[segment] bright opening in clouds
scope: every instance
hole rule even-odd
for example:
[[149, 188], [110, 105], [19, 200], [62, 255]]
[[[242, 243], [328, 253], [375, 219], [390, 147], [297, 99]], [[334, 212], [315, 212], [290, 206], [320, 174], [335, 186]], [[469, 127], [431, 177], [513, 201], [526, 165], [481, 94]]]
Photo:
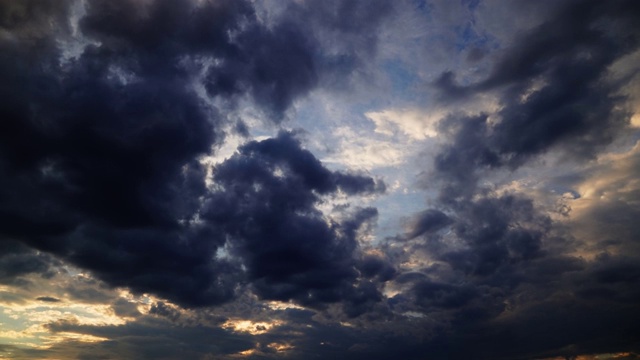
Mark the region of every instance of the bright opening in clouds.
[[384, 0], [0, 0], [0, 359], [36, 359], [640, 359], [640, 2], [632, 0], [454, 1]]

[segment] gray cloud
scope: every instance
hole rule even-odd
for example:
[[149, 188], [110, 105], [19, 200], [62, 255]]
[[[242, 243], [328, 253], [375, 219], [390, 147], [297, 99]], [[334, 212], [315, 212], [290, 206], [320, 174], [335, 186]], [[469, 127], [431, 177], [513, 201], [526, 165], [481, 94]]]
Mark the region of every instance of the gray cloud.
[[[326, 295], [311, 302], [338, 301], [342, 295], [333, 285], [334, 280], [347, 289], [357, 277], [352, 258], [356, 244], [353, 238], [359, 219], [335, 228], [326, 226], [315, 207], [316, 192], [325, 195], [340, 191], [350, 195], [383, 191], [383, 185], [369, 177], [330, 172], [314, 156], [286, 136], [244, 146], [246, 154], [264, 154], [267, 163], [256, 162], [253, 169], [242, 168], [235, 157], [219, 167], [215, 180], [239, 187], [246, 176], [260, 178], [266, 164], [287, 164], [292, 170], [284, 180], [263, 183], [264, 191], [251, 194], [256, 208], [246, 208], [233, 219], [239, 224], [225, 224], [210, 211], [224, 202], [230, 207], [244, 206], [242, 198], [233, 193], [210, 192], [205, 185], [206, 168], [197, 161], [223, 140], [227, 117], [200, 97], [193, 82], [203, 82], [208, 96], [233, 103], [237, 97], [247, 96], [277, 124], [291, 104], [314, 88], [325, 69], [318, 64], [328, 60], [314, 34], [330, 24], [344, 24], [340, 31], [358, 36], [343, 18], [359, 12], [345, 7], [334, 20], [297, 5], [287, 10], [312, 19], [281, 20], [268, 26], [257, 17], [251, 3], [242, 1], [177, 2], [161, 0], [148, 2], [120, 1], [88, 1], [73, 33], [70, 26], [71, 2], [30, 1], [17, 5], [2, 1], [4, 37], [1, 41], [2, 117], [0, 144], [0, 211], [3, 237], [52, 254], [94, 274], [109, 285], [129, 287], [136, 293], [150, 292], [188, 306], [214, 305], [230, 300], [242, 285], [254, 280], [257, 292], [271, 298], [301, 298], [305, 285]], [[275, 205], [280, 201], [286, 218], [280, 232], [265, 223], [248, 239], [274, 238], [274, 248], [261, 253], [240, 238], [232, 246], [249, 266], [248, 277], [231, 261], [215, 258], [229, 236], [236, 237], [237, 226], [263, 213], [261, 207]], [[271, 283], [281, 283], [280, 275], [259, 275], [265, 266], [261, 260], [274, 261], [293, 254], [303, 255], [294, 271], [283, 268], [284, 274], [304, 278], [282, 282], [285, 287], [292, 281], [299, 290], [282, 289], [279, 296], [272, 293]], [[21, 272], [45, 271], [44, 264], [10, 255], [5, 261], [23, 264], [3, 271], [14, 277]], [[78, 56], [63, 59], [61, 47], [76, 36], [87, 42]], [[99, 298], [88, 289], [69, 292], [77, 299]], [[59, 23], [60, 32], [30, 31]], [[307, 239], [301, 231], [316, 228], [318, 238]], [[305, 217], [290, 213], [289, 205], [305, 213]], [[367, 34], [367, 49], [375, 42], [375, 36]], [[321, 259], [312, 260], [313, 250], [320, 250]], [[206, 209], [200, 209], [202, 199], [206, 199]], [[271, 197], [275, 203], [260, 204]]]
[[[411, 243], [413, 251], [422, 251], [437, 263], [422, 270], [420, 276], [398, 276], [411, 286], [394, 298], [395, 307], [420, 309], [431, 316], [439, 316], [451, 328], [425, 345], [435, 349], [434, 358], [531, 358], [635, 350], [629, 327], [639, 314], [627, 304], [638, 296], [628, 283], [635, 280], [635, 270], [625, 255], [602, 252], [595, 260], [587, 261], [570, 254], [583, 239], [574, 239], [563, 224], [554, 222], [548, 211], [515, 190], [500, 193], [482, 183], [489, 175], [502, 169], [515, 170], [550, 151], [559, 152], [576, 163], [595, 158], [628, 126], [630, 114], [624, 111], [626, 98], [620, 95], [625, 84], [608, 77], [610, 68], [617, 60], [638, 49], [640, 37], [635, 25], [639, 12], [635, 3], [568, 2], [543, 23], [518, 37], [512, 46], [502, 51], [487, 78], [468, 85], [457, 84], [454, 72], [445, 72], [435, 83], [443, 102], [460, 103], [484, 95], [497, 96], [499, 107], [495, 112], [471, 116], [452, 115], [440, 122], [439, 131], [449, 139], [435, 156], [433, 171], [426, 184], [439, 186], [438, 209], [427, 210], [417, 216], [408, 234], [419, 239]], [[633, 206], [608, 213], [601, 212], [611, 208], [603, 204], [588, 211], [592, 220], [610, 216], [618, 219], [634, 212]], [[631, 244], [635, 236], [627, 232], [614, 241]], [[634, 225], [622, 220], [616, 223], [624, 229], [633, 229]], [[437, 349], [445, 343], [465, 345]], [[624, 203], [635, 196], [625, 193]], [[598, 330], [608, 328], [607, 335]], [[612, 313], [601, 309], [616, 309]]]
[[[0, 353], [19, 358], [225, 358], [253, 348], [255, 358], [288, 358], [523, 359], [638, 350], [638, 304], [637, 189], [627, 183], [637, 172], [637, 151], [612, 157], [621, 166], [599, 165], [612, 143], [630, 129], [626, 92], [638, 78], [611, 76], [616, 62], [640, 48], [640, 10], [636, 1], [566, 1], [523, 10], [508, 6], [508, 16], [527, 23], [504, 44], [477, 30], [474, 16], [484, 4], [472, 0], [459, 5], [471, 19], [449, 33], [457, 39], [444, 52], [464, 54], [471, 70], [457, 69], [455, 64], [431, 84], [437, 98], [424, 100], [447, 109], [495, 98], [496, 110], [478, 114], [452, 113], [440, 121], [433, 170], [421, 183], [434, 193], [431, 207], [408, 217], [408, 231], [380, 242], [364, 243], [359, 233], [372, 227], [380, 213], [375, 207], [339, 205], [350, 210], [338, 218], [330, 218], [320, 209], [335, 198], [383, 195], [387, 185], [369, 174], [333, 170], [324, 165], [293, 130], [248, 142], [211, 168], [199, 161], [213, 154], [231, 130], [249, 139], [254, 129], [230, 113], [249, 103], [271, 130], [285, 128], [292, 109], [316, 90], [346, 92], [356, 76], [365, 77], [377, 59], [381, 27], [401, 9], [419, 12], [425, 21], [435, 14], [446, 15], [448, 7], [419, 1], [396, 6], [387, 1], [341, 1], [266, 3], [243, 1], [86, 1], [82, 12], [73, 1], [0, 1], [0, 197], [0, 283], [29, 290], [22, 294], [2, 293], [6, 303], [23, 304], [29, 300], [54, 306], [62, 300], [105, 305], [129, 322], [119, 325], [89, 325], [64, 318], [46, 325], [51, 334], [73, 333], [108, 339], [91, 343], [67, 340], [42, 350], [0, 345]], [[508, 190], [485, 183], [495, 173], [517, 172], [552, 153], [577, 166], [561, 182], [576, 199], [564, 201], [561, 215], [516, 188]], [[232, 315], [237, 318], [279, 320], [279, 325], [252, 336], [220, 327]], [[91, 275], [58, 284], [57, 292], [34, 289], [32, 281], [52, 278], [67, 263]], [[144, 315], [137, 303], [117, 297], [116, 287], [155, 296]], [[307, 308], [269, 309], [268, 300]], [[293, 346], [284, 353], [268, 346], [276, 342]], [[577, 191], [581, 186], [594, 190], [593, 198]], [[478, 76], [489, 63], [494, 64], [485, 77]], [[522, 16], [535, 10], [535, 21]], [[418, 47], [422, 38], [410, 38]]]

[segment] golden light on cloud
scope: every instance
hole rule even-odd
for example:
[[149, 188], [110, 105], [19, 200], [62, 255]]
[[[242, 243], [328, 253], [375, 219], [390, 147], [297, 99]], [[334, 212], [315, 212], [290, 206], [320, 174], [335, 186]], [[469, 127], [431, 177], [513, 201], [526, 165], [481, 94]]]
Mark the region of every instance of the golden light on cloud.
[[274, 342], [269, 344], [268, 343], [267, 347], [278, 352], [282, 352], [290, 350], [294, 348], [294, 346], [290, 344], [286, 343], [282, 343]]
[[108, 340], [107, 338], [100, 337], [92, 335], [69, 332], [61, 332], [53, 333], [43, 324], [33, 324], [22, 330], [4, 330], [0, 331], [0, 339], [4, 343], [19, 346], [23, 346], [38, 349], [46, 349], [56, 344], [68, 341], [83, 342], [90, 343]]
[[[0, 343], [36, 349], [46, 349], [57, 344], [68, 341], [89, 343], [106, 340], [105, 338], [84, 334], [65, 331], [56, 332], [51, 330], [48, 325], [54, 323], [62, 321], [78, 325], [97, 326], [118, 325], [126, 324], [126, 320], [116, 315], [109, 304], [70, 303], [65, 298], [43, 297], [27, 300], [25, 295], [20, 302], [0, 304]], [[40, 298], [55, 299], [55, 301], [44, 301]], [[5, 289], [10, 292], [14, 289]]]
[[260, 347], [260, 343], [256, 343], [254, 348], [249, 349], [238, 352], [234, 354], [230, 355], [230, 357], [235, 358], [245, 358], [250, 356], [259, 355], [262, 353], [258, 350], [258, 347]]
[[270, 322], [256, 322], [249, 320], [228, 320], [222, 324], [223, 328], [236, 332], [248, 333], [253, 335], [257, 335], [267, 333], [271, 329], [276, 326], [280, 326], [283, 322], [279, 320], [275, 320]]
[[[632, 237], [631, 229], [620, 225], [617, 218], [607, 218], [607, 214], [613, 209], [632, 209], [638, 206], [637, 200], [634, 200], [634, 195], [640, 188], [640, 180], [636, 178], [629, 178], [628, 174], [635, 174], [640, 158], [640, 141], [627, 152], [610, 154], [600, 158], [597, 163], [588, 172], [589, 176], [576, 187], [576, 191], [581, 195], [573, 199], [568, 199], [567, 204], [571, 207], [570, 219], [574, 225], [574, 235], [590, 243], [594, 242], [601, 238], [608, 237], [614, 234], [619, 237]], [[607, 249], [611, 254], [616, 252], [615, 248], [611, 247]]]
[[288, 343], [284, 342], [272, 342], [266, 345], [269, 351], [261, 351], [266, 348], [260, 343], [256, 343], [254, 348], [249, 349], [241, 351], [230, 356], [233, 358], [245, 358], [251, 356], [266, 356], [265, 352], [269, 354], [273, 355], [274, 352], [279, 355], [280, 355], [295, 348], [294, 346]]
[[249, 350], [242, 351], [238, 353], [238, 355], [247, 356], [249, 356], [255, 354], [257, 352], [256, 349], [247, 349]]
[[266, 302], [266, 305], [269, 309], [274, 310], [280, 310], [295, 309], [304, 310], [305, 308], [301, 306], [291, 303], [287, 302], [273, 301], [268, 301], [270, 302]]
[[67, 320], [71, 319], [81, 325], [122, 325], [126, 321], [115, 315], [110, 305], [94, 304], [53, 304], [44, 306], [38, 302], [21, 306], [14, 306], [5, 308], [1, 311], [8, 317], [16, 320], [20, 319], [32, 323], [46, 323], [56, 321], [63, 319]]
[[96, 342], [105, 341], [109, 339], [92, 335], [75, 333], [71, 332], [61, 332], [54, 335], [48, 336], [49, 341], [46, 342], [47, 347], [48, 346], [53, 344], [71, 340], [79, 342], [92, 343]]
[[640, 106], [639, 108], [631, 118], [630, 121], [630, 125], [633, 127], [640, 128]]

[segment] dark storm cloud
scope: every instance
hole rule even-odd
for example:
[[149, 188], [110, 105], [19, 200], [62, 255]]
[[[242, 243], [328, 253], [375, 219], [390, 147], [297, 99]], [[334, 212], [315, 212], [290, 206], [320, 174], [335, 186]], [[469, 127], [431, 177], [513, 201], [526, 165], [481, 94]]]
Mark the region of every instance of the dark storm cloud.
[[53, 266], [59, 263], [47, 255], [36, 252], [20, 243], [12, 241], [2, 241], [0, 244], [0, 283], [11, 285], [26, 285], [30, 282], [24, 276], [31, 274], [36, 274], [46, 278], [54, 277], [55, 273]]
[[508, 166], [515, 169], [531, 157], [543, 153], [551, 148], [558, 147], [575, 157], [592, 157], [602, 146], [611, 142], [616, 133], [628, 123], [628, 114], [618, 109], [624, 99], [618, 92], [624, 84], [605, 79], [609, 68], [615, 61], [637, 49], [640, 41], [640, 33], [636, 25], [640, 18], [638, 4], [633, 1], [600, 2], [596, 1], [570, 2], [555, 16], [516, 40], [514, 45], [506, 49], [494, 66], [494, 70], [485, 80], [466, 86], [455, 84], [455, 73], [445, 72], [435, 84], [444, 98], [450, 101], [462, 101], [476, 95], [491, 91], [498, 91], [501, 108], [494, 116], [497, 123], [491, 124], [485, 117], [466, 119], [454, 119], [444, 123], [445, 129], [455, 122], [457, 138], [447, 154], [439, 160], [452, 165], [463, 164], [460, 160], [446, 158], [460, 155], [469, 166], [480, 167]]
[[149, 311], [149, 314], [160, 316], [166, 318], [171, 321], [175, 321], [179, 319], [180, 315], [179, 311], [167, 305], [163, 302], [157, 302], [156, 304], [152, 305]]
[[318, 66], [325, 76], [323, 82], [330, 86], [344, 88], [343, 78], [348, 78], [355, 72], [361, 71], [375, 54], [378, 42], [378, 31], [381, 24], [394, 13], [394, 7], [392, 2], [381, 0], [368, 1], [364, 0], [346, 1], [330, 0], [326, 1], [300, 3], [294, 2], [288, 5], [284, 15], [296, 22], [305, 21], [303, 26], [313, 29], [315, 36], [321, 44], [331, 50], [318, 57]]
[[386, 281], [391, 279], [396, 274], [396, 270], [388, 260], [376, 255], [365, 255], [357, 266], [362, 275], [363, 276], [369, 278], [375, 277], [382, 281]]
[[300, 3], [293, 2], [284, 4], [285, 9], [275, 24], [270, 24], [270, 32], [255, 26], [239, 34], [227, 58], [217, 65], [211, 68], [207, 76], [206, 88], [212, 96], [222, 94], [227, 96], [249, 94], [277, 121], [297, 97], [303, 96], [319, 84], [334, 87], [345, 87], [345, 81], [374, 55], [377, 42], [377, 28], [393, 9], [390, 3], [385, 1], [323, 1]]
[[0, 3], [0, 28], [15, 32], [16, 35], [23, 35], [27, 36], [40, 35], [44, 32], [54, 30], [58, 27], [65, 28], [67, 24], [67, 8], [71, 1], [64, 0], [57, 1], [35, 0], [28, 0], [20, 1], [2, 0]]
[[140, 316], [141, 314], [138, 309], [136, 303], [130, 302], [122, 298], [115, 301], [111, 306], [115, 315], [119, 317], [133, 317], [135, 318]]
[[[434, 359], [521, 359], [637, 350], [638, 328], [632, 325], [640, 315], [630, 304], [637, 300], [637, 254], [609, 254], [603, 251], [596, 260], [588, 261], [569, 254], [580, 240], [572, 237], [529, 199], [514, 190], [498, 193], [481, 182], [486, 175], [503, 168], [515, 170], [537, 156], [556, 149], [578, 162], [594, 158], [624, 130], [630, 116], [624, 109], [626, 100], [621, 91], [629, 79], [615, 80], [609, 77], [610, 68], [616, 61], [640, 48], [640, 7], [634, 1], [571, 1], [539, 26], [518, 37], [516, 42], [502, 51], [486, 80], [464, 86], [456, 83], [454, 72], [445, 72], [435, 84], [443, 101], [454, 103], [489, 94], [498, 98], [499, 111], [473, 116], [452, 115], [439, 123], [439, 131], [450, 141], [441, 147], [434, 160], [434, 170], [428, 180], [439, 186], [438, 209], [427, 210], [417, 216], [408, 232], [413, 251], [422, 251], [437, 263], [416, 273], [400, 274], [395, 281], [407, 290], [391, 299], [396, 309], [417, 309], [442, 322], [442, 331], [418, 348], [430, 352]], [[636, 241], [637, 234], [616, 230], [616, 241], [629, 244]], [[634, 211], [620, 211], [609, 215], [620, 220]], [[632, 229], [635, 225], [627, 221], [622, 227]]]
[[514, 261], [534, 258], [541, 253], [541, 239], [548, 230], [551, 221], [544, 216], [537, 213], [530, 200], [512, 196], [503, 196], [485, 198], [466, 204], [464, 209], [458, 212], [458, 219], [451, 227], [456, 236], [464, 241], [465, 246], [461, 249], [443, 253], [439, 256], [453, 260], [450, 264], [466, 273], [482, 275], [491, 274], [502, 266]]
[[[580, 301], [557, 298], [541, 303], [529, 305], [517, 313], [494, 322], [473, 328], [458, 340], [475, 344], [465, 349], [461, 348], [456, 349], [456, 358], [503, 359], [521, 358], [526, 359], [556, 356], [576, 356], [582, 354], [592, 354], [628, 351], [638, 352], [637, 339], [638, 330], [636, 324], [639, 315], [635, 307], [618, 303], [604, 303]], [[496, 354], [489, 344], [502, 344], [498, 355]], [[608, 311], [601, 311], [604, 305]]]
[[[216, 59], [207, 72], [205, 86], [210, 96], [232, 97], [248, 94], [278, 121], [294, 99], [305, 94], [317, 84], [318, 72], [315, 65], [316, 50], [320, 46], [314, 42], [312, 34], [295, 24], [285, 23], [279, 24], [273, 29], [267, 29], [257, 21], [253, 9], [249, 3], [244, 1], [212, 1], [198, 7], [191, 3], [161, 0], [145, 4], [129, 1], [96, 1], [90, 3], [87, 16], [82, 19], [81, 24], [85, 32], [105, 43], [110, 44], [115, 56], [126, 62], [137, 61], [134, 65], [139, 72], [153, 74], [171, 70], [182, 56], [206, 55]], [[129, 59], [131, 48], [139, 52], [137, 59]]]
[[[135, 293], [153, 293], [185, 306], [215, 305], [231, 299], [239, 288], [248, 283], [264, 298], [289, 299], [311, 304], [333, 302], [352, 295], [356, 303], [371, 287], [358, 285], [356, 230], [376, 212], [367, 208], [340, 224], [326, 224], [315, 207], [321, 198], [339, 192], [349, 195], [384, 191], [384, 185], [369, 177], [329, 171], [291, 136], [284, 133], [277, 138], [248, 144], [215, 171], [215, 181], [226, 190], [210, 193], [205, 184], [206, 169], [197, 161], [223, 140], [227, 116], [202, 99], [193, 84], [202, 82], [208, 95], [231, 104], [246, 96], [278, 123], [292, 103], [318, 85], [321, 77], [339, 68], [347, 75], [355, 67], [337, 62], [330, 71], [326, 65], [343, 56], [360, 57], [360, 47], [328, 50], [316, 35], [336, 22], [343, 25], [337, 32], [359, 37], [347, 20], [361, 13], [347, 7], [336, 12], [317, 13], [299, 4], [286, 9], [299, 15], [267, 24], [257, 16], [250, 1], [104, 1], [86, 1], [84, 15], [70, 2], [29, 1], [21, 2], [0, 1], [2, 36], [0, 40], [0, 177], [0, 236], [53, 254], [93, 274], [110, 285], [128, 287]], [[45, 264], [13, 251], [1, 261], [15, 265], [1, 269], [10, 278], [26, 272], [46, 271]], [[70, 293], [75, 299], [101, 297], [75, 286]], [[237, 259], [231, 260], [216, 255], [226, 242]], [[85, 45], [76, 57], [65, 53], [80, 38]], [[369, 33], [363, 46], [369, 55], [376, 37]], [[272, 173], [276, 168], [285, 170], [282, 178]], [[381, 7], [360, 7], [369, 13]], [[238, 268], [240, 262], [247, 266], [246, 274]], [[379, 23], [380, 11], [372, 25]]]
[[37, 297], [36, 300], [44, 302], [49, 302], [53, 303], [60, 302], [61, 300], [57, 298], [48, 296], [40, 296], [42, 297]]
[[219, 227], [229, 236], [230, 253], [242, 259], [257, 294], [262, 298], [287, 301], [291, 299], [305, 305], [316, 306], [341, 300], [364, 290], [353, 285], [358, 276], [355, 266], [358, 245], [355, 233], [361, 225], [377, 214], [376, 209], [362, 209], [351, 218], [339, 223], [328, 223], [315, 206], [320, 200], [320, 196], [342, 191], [348, 194], [380, 192], [381, 187], [368, 177], [328, 171], [309, 151], [303, 149], [291, 133], [281, 132], [278, 137], [258, 142], [254, 141], [242, 146], [237, 154], [215, 168], [213, 179], [222, 190], [209, 194], [200, 217]]
[[412, 221], [411, 226], [411, 232], [406, 236], [409, 240], [427, 233], [439, 230], [450, 224], [451, 220], [446, 214], [438, 210], [432, 209], [428, 209], [416, 215]]
[[[504, 50], [487, 79], [467, 86], [455, 85], [453, 73], [444, 73], [437, 84], [444, 96], [454, 101], [491, 91], [498, 91], [501, 108], [496, 114], [462, 118], [452, 116], [440, 122], [440, 130], [451, 139], [435, 157], [433, 179], [440, 183], [439, 203], [457, 215], [448, 229], [463, 243], [457, 247], [447, 246], [440, 236], [426, 236], [428, 250], [454, 269], [477, 276], [487, 276], [519, 264], [527, 264], [532, 260], [546, 255], [543, 244], [559, 240], [550, 238], [551, 220], [537, 211], [530, 200], [516, 195], [497, 195], [479, 185], [479, 181], [486, 172], [502, 167], [517, 168], [532, 157], [554, 148], [559, 148], [578, 159], [594, 156], [602, 146], [610, 143], [629, 121], [629, 115], [615, 109], [623, 106], [624, 98], [618, 94], [624, 84], [606, 79], [610, 65], [625, 55], [639, 48], [640, 34], [635, 25], [640, 17], [640, 9], [635, 2], [583, 2], [570, 2], [551, 18], [518, 39], [514, 45]], [[423, 223], [416, 222], [413, 231], [417, 233], [423, 232]]]
[[[226, 128], [248, 136], [253, 131], [224, 111], [246, 101], [263, 111], [276, 126], [286, 119], [288, 110], [318, 87], [345, 89], [352, 78], [364, 74], [376, 50], [379, 26], [393, 10], [392, 1], [295, 1], [263, 14], [250, 1], [87, 0], [86, 15], [71, 9], [71, 1], [0, 1], [0, 250], [0, 283], [27, 287], [28, 275], [53, 276], [54, 256], [87, 271], [105, 283], [85, 277], [64, 285], [64, 300], [109, 304], [116, 315], [130, 317], [124, 325], [87, 325], [65, 320], [48, 324], [49, 332], [92, 335], [108, 339], [94, 343], [62, 342], [46, 350], [0, 346], [0, 351], [17, 358], [175, 358], [222, 357], [258, 347], [265, 357], [283, 356], [267, 346], [272, 342], [292, 342], [291, 358], [378, 359], [524, 359], [603, 352], [638, 351], [640, 263], [632, 245], [607, 254], [605, 243], [594, 261], [577, 257], [568, 250], [582, 240], [572, 238], [531, 200], [515, 192], [495, 192], [481, 182], [493, 169], [516, 169], [537, 156], [558, 148], [577, 162], [597, 155], [629, 122], [620, 90], [627, 82], [610, 80], [608, 70], [618, 59], [638, 49], [640, 10], [634, 1], [570, 1], [542, 25], [523, 35], [499, 53], [471, 51], [469, 61], [497, 61], [493, 72], [477, 83], [459, 85], [454, 72], [445, 73], [436, 83], [442, 101], [455, 103], [489, 94], [498, 98], [500, 111], [469, 117], [449, 116], [438, 125], [446, 142], [436, 154], [432, 181], [441, 188], [434, 207], [416, 215], [396, 248], [362, 249], [357, 236], [378, 217], [376, 208], [357, 208], [338, 219], [327, 219], [318, 207], [332, 197], [381, 194], [385, 185], [368, 175], [328, 170], [291, 131], [240, 146], [235, 154], [209, 170], [198, 161], [223, 142]], [[219, 328], [226, 318], [201, 309], [191, 312], [181, 308], [220, 305], [248, 288], [247, 297], [296, 303], [319, 311], [287, 309], [283, 323], [256, 337]], [[635, 215], [634, 201], [621, 201], [588, 215], [628, 226], [622, 211]], [[148, 293], [164, 298], [150, 305], [148, 314], [141, 314], [136, 304], [115, 297], [114, 286], [126, 287], [135, 295]], [[634, 230], [608, 233], [608, 244], [630, 243], [638, 238]], [[46, 302], [58, 299], [31, 291], [28, 298]], [[425, 264], [403, 272], [414, 257]], [[383, 290], [400, 290], [388, 300]], [[204, 182], [211, 169], [212, 186]], [[226, 305], [236, 311], [242, 304]]]
[[[495, 316], [505, 309], [504, 303], [518, 286], [538, 281], [532, 270], [540, 259], [548, 255], [542, 243], [550, 236], [551, 221], [546, 215], [540, 214], [529, 199], [515, 195], [497, 196], [489, 193], [472, 200], [458, 201], [450, 209], [451, 215], [447, 216], [436, 210], [424, 212], [417, 219], [440, 219], [436, 223], [440, 232], [423, 231], [412, 248], [437, 262], [417, 272], [399, 275], [395, 280], [400, 284], [409, 284], [407, 292], [393, 299], [394, 307], [403, 308], [413, 303], [427, 312], [454, 311], [453, 319], [459, 318], [471, 323]], [[416, 229], [423, 229], [424, 225], [419, 222], [415, 224]]]
[[63, 286], [64, 293], [68, 296], [70, 301], [92, 304], [103, 304], [114, 300], [117, 296], [112, 290], [109, 285], [95, 279], [95, 278], [83, 276], [75, 276], [71, 282], [69, 282]]
[[220, 93], [227, 96], [241, 94], [251, 94], [258, 104], [267, 110], [277, 119], [281, 118], [284, 112], [292, 103], [297, 96], [304, 95], [318, 83], [317, 67], [313, 52], [319, 45], [313, 39], [308, 37], [295, 24], [279, 24], [277, 28], [270, 32], [265, 32], [258, 28], [251, 32], [245, 33], [238, 38], [240, 44], [220, 66], [211, 69], [207, 78], [206, 88], [210, 95], [214, 96]]

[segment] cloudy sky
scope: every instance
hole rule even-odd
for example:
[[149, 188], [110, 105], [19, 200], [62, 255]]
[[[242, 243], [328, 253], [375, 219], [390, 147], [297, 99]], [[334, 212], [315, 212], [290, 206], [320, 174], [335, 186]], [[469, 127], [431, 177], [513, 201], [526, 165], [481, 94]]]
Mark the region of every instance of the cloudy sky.
[[569, 359], [640, 359], [640, 1], [365, 0], [0, 0], [0, 358], [5, 359]]

